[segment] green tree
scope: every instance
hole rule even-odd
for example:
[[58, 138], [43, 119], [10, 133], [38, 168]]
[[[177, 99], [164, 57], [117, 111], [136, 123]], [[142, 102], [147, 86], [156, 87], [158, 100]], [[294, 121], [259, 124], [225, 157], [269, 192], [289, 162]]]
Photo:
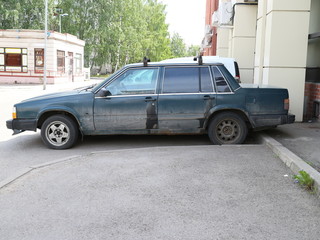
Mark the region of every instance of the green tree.
[[60, 3], [61, 8], [70, 15], [68, 16], [69, 22], [64, 24], [63, 31], [73, 34], [86, 41], [85, 54], [85, 58], [87, 65], [94, 66], [110, 65], [115, 71], [124, 64], [141, 61], [144, 56], [150, 57], [152, 61], [156, 61], [168, 58], [171, 54], [169, 43], [170, 43], [168, 30], [168, 26], [165, 22], [165, 5], [157, 2], [157, 0], [129, 0], [131, 1], [123, 0], [65, 0]]
[[170, 47], [171, 47], [172, 56], [175, 58], [179, 57], [183, 57], [186, 56], [186, 46], [183, 39], [182, 38], [178, 33], [174, 33], [171, 39]]
[[[45, 6], [44, 1], [34, 0], [0, 0], [0, 29], [44, 29], [45, 15]], [[55, 29], [58, 25], [58, 19], [54, 14], [55, 6], [55, 0], [48, 0], [48, 15], [49, 29]]]
[[170, 38], [168, 30], [168, 26], [165, 22], [166, 17], [165, 10], [166, 6], [156, 0], [147, 0], [144, 5], [144, 9], [143, 10], [145, 15], [143, 20], [146, 22], [147, 26], [146, 32], [144, 34], [144, 39], [143, 43], [144, 55], [148, 56], [152, 61], [159, 61], [170, 57], [171, 53], [170, 42]]
[[186, 55], [189, 56], [198, 56], [200, 52], [200, 46], [196, 45], [192, 45], [190, 46], [189, 46], [186, 52]]
[[[48, 0], [49, 30], [58, 30], [59, 24], [59, 15], [55, 14], [58, 9], [62, 9], [62, 13], [68, 13], [67, 17], [62, 18], [62, 32], [67, 32], [76, 36], [86, 42], [84, 55], [85, 61], [85, 66], [101, 66], [106, 64], [111, 66], [114, 71], [125, 64], [140, 61], [145, 56], [149, 57], [152, 61], [162, 60], [171, 56], [170, 39], [169, 37], [168, 26], [165, 22], [165, 5], [157, 0]], [[0, 0], [0, 17], [2, 29], [44, 29], [44, 0]]]

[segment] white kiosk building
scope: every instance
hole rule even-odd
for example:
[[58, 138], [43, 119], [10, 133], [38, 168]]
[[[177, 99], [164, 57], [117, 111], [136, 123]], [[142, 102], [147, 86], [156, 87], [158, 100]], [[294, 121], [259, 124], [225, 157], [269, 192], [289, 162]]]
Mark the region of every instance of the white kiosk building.
[[38, 84], [42, 84], [44, 77], [44, 61], [47, 62], [47, 83], [51, 84], [78, 81], [84, 81], [85, 75], [83, 64], [84, 48], [85, 42], [70, 34], [64, 33], [64, 34], [52, 31], [48, 33], [47, 48], [47, 60], [44, 57], [44, 30], [16, 30], [0, 30], [0, 84], [27, 84], [31, 83]]

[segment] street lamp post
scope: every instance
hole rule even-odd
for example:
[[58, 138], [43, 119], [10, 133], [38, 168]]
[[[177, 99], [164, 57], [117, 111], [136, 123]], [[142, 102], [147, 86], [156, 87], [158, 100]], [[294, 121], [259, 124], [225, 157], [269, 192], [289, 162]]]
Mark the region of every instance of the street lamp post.
[[61, 17], [66, 16], [68, 16], [68, 14], [66, 13], [62, 14], [59, 14], [59, 31], [61, 34]]
[[44, 32], [45, 34], [44, 39], [45, 37], [44, 52], [44, 72], [43, 70], [44, 77], [43, 86], [43, 90], [46, 90], [47, 76], [47, 44], [47, 40], [48, 34], [47, 36], [48, 31], [47, 26], [48, 28], [48, 0], [45, 0], [45, 32]]

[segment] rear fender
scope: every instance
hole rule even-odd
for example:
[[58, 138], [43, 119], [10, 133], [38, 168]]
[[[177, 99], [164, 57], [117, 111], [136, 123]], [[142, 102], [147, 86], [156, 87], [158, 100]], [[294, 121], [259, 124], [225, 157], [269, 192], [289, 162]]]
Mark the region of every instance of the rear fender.
[[248, 113], [244, 108], [231, 106], [216, 106], [210, 110], [207, 115], [207, 117], [204, 123], [204, 127], [206, 130], [212, 118], [216, 115], [222, 112], [232, 112], [237, 114], [242, 117], [245, 121], [245, 122], [249, 123], [249, 126], [251, 129], [254, 125], [251, 119], [250, 118]]

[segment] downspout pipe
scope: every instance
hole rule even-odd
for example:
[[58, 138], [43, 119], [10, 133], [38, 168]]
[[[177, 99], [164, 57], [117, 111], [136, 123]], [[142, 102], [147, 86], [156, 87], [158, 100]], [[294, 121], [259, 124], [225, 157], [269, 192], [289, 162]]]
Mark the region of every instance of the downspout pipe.
[[233, 11], [232, 16], [230, 20], [232, 21], [232, 26], [234, 24], [235, 10], [235, 6], [238, 5], [258, 5], [258, 3], [256, 2], [254, 3], [235, 3], [233, 6]]

